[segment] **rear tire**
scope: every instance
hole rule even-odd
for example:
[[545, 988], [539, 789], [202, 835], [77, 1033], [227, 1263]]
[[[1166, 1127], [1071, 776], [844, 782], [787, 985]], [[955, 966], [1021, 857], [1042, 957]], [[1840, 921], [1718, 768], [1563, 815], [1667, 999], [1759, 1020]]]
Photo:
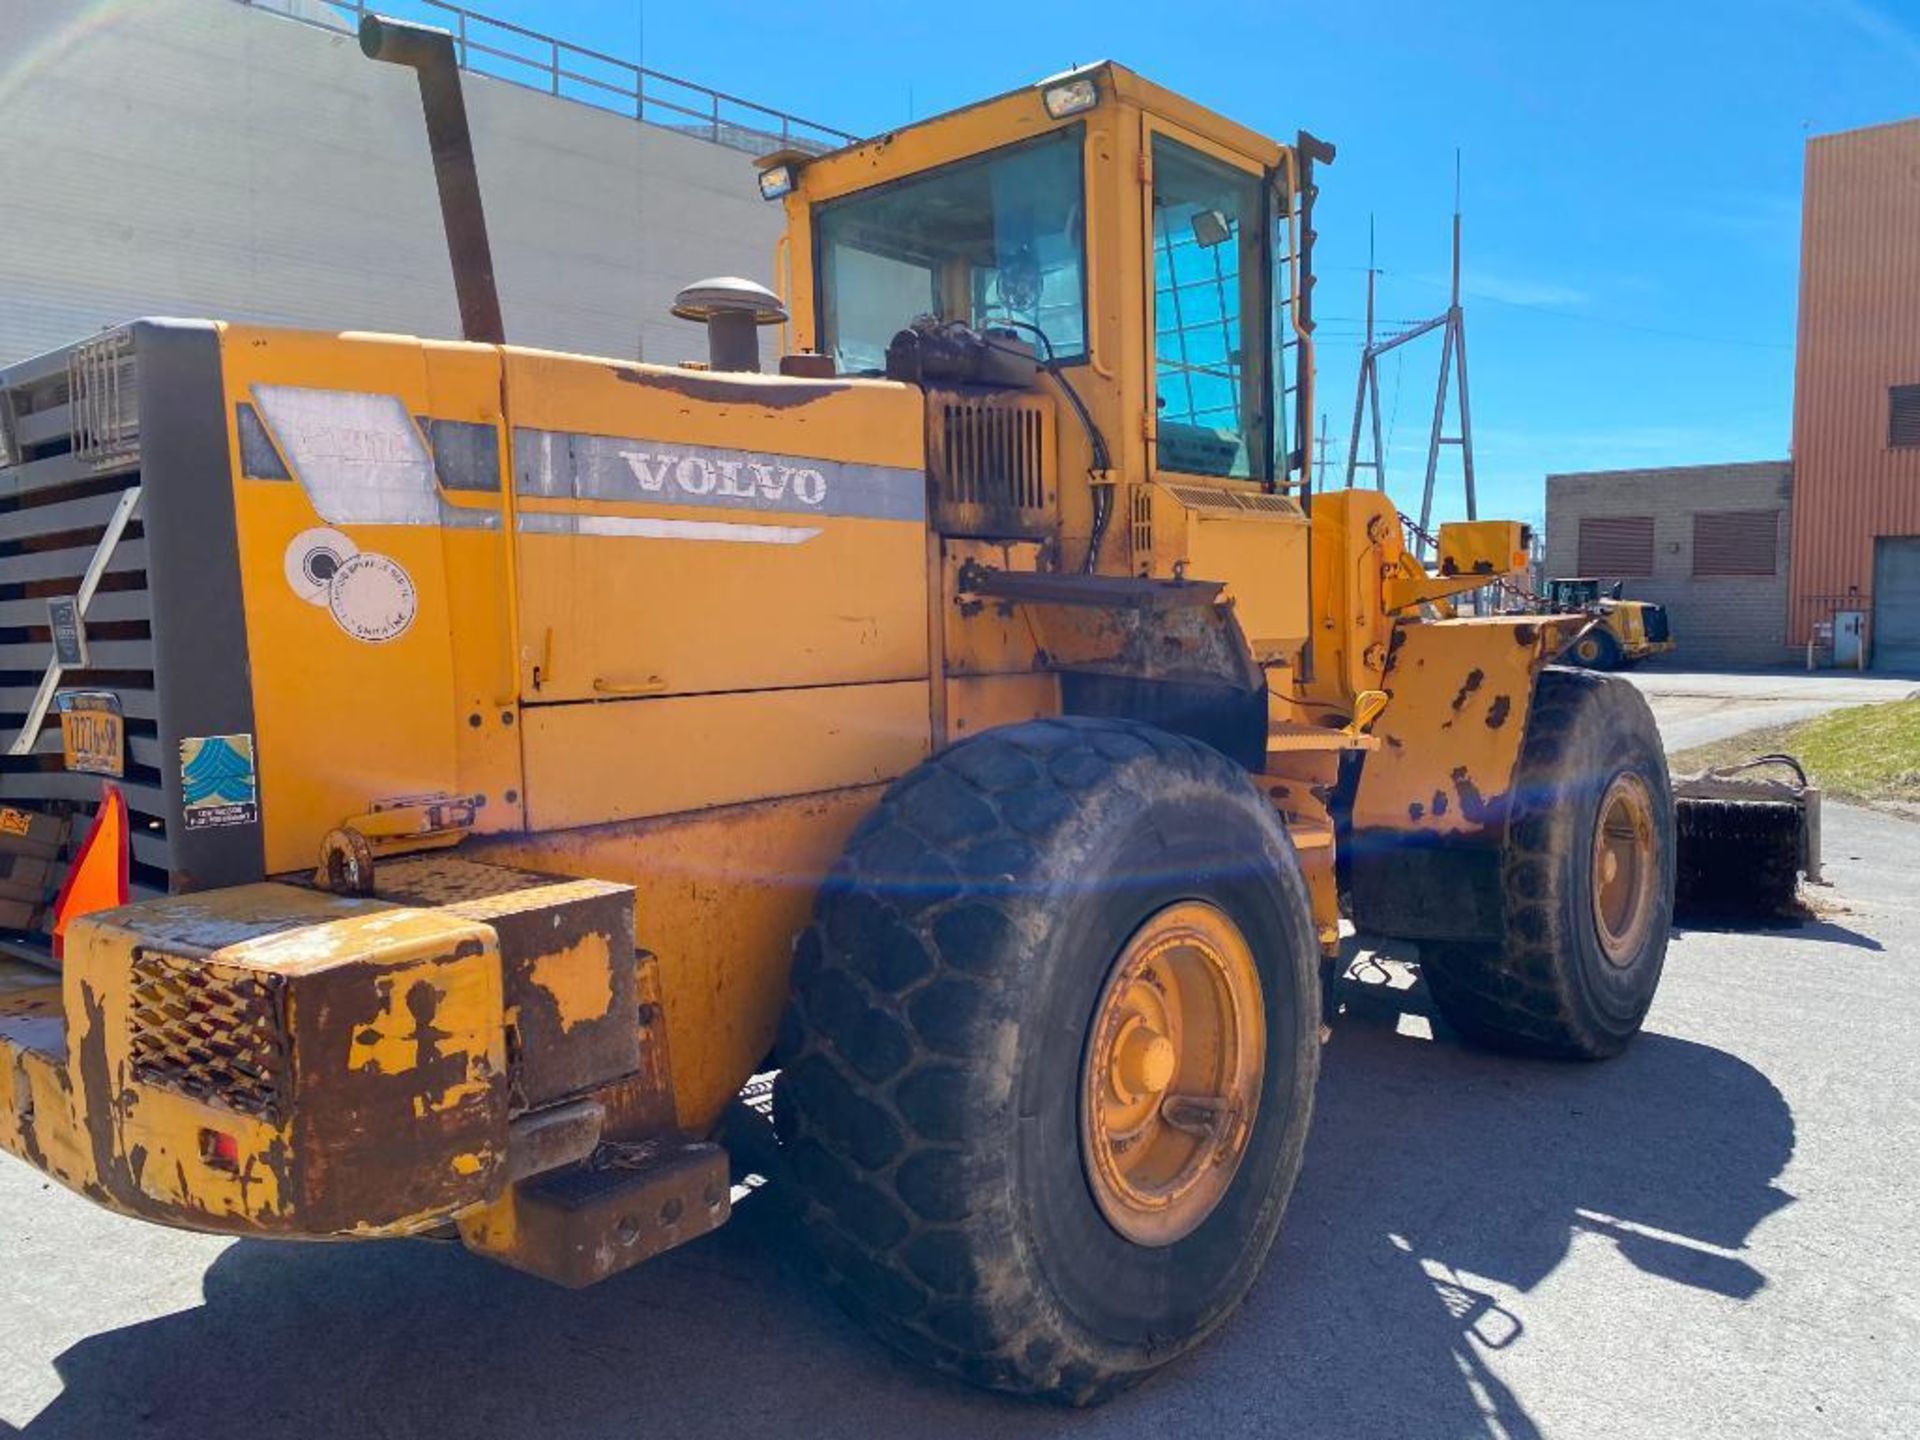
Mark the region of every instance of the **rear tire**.
[[1504, 940], [1486, 944], [1434, 943], [1422, 945], [1423, 973], [1442, 1016], [1467, 1039], [1492, 1048], [1549, 1057], [1595, 1059], [1617, 1054], [1641, 1027], [1662, 972], [1674, 897], [1675, 855], [1673, 804], [1663, 748], [1644, 697], [1624, 679], [1552, 667], [1541, 673], [1513, 786], [1502, 863]]
[[[1240, 767], [1209, 747], [1140, 724], [1063, 718], [992, 731], [948, 749], [895, 784], [849, 842], [796, 949], [793, 1002], [782, 1032], [776, 1119], [800, 1196], [799, 1210], [837, 1299], [878, 1336], [913, 1357], [979, 1385], [1078, 1405], [1100, 1402], [1198, 1343], [1227, 1317], [1254, 1280], [1273, 1242], [1301, 1161], [1318, 1064], [1318, 955], [1305, 885], [1286, 831]], [[1237, 1166], [1186, 1231], [1139, 1244], [1104, 1217], [1087, 1140], [1088, 1078], [1109, 1053], [1089, 1036], [1139, 935], [1168, 914], [1198, 909], [1223, 917], [1253, 959], [1262, 1060], [1250, 1125], [1204, 1131], [1208, 1155], [1236, 1154]], [[1165, 1050], [1149, 1057], [1153, 1096], [1167, 1090]]]

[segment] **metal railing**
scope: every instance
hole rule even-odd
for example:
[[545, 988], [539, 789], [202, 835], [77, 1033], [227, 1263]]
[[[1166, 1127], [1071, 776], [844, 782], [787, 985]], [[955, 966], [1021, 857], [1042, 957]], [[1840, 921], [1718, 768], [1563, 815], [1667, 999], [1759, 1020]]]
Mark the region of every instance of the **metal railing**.
[[852, 134], [658, 71], [441, 0], [388, 0], [373, 6], [362, 0], [237, 0], [243, 4], [330, 31], [353, 34], [366, 13], [382, 13], [438, 25], [452, 33], [461, 68], [757, 155], [788, 147], [820, 154], [858, 139]]

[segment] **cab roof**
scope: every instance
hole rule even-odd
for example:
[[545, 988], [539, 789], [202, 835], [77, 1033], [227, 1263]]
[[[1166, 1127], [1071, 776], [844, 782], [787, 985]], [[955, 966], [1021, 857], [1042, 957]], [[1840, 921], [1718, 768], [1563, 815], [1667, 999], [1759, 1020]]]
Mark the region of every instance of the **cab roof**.
[[[878, 135], [800, 162], [798, 187], [810, 201], [829, 199], [879, 182], [1078, 124], [1116, 104], [1140, 110], [1178, 125], [1267, 169], [1277, 165], [1285, 147], [1260, 133], [1154, 83], [1116, 62], [1100, 61]], [[1056, 119], [1047, 113], [1043, 96], [1049, 88], [1079, 78], [1093, 78], [1100, 95], [1094, 108]]]

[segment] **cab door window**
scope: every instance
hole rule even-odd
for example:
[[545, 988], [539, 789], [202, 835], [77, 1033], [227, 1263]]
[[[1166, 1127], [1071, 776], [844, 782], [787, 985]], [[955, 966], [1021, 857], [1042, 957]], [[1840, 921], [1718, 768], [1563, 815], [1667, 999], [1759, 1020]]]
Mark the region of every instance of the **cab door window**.
[[1152, 137], [1155, 390], [1158, 469], [1190, 474], [1247, 479], [1267, 479], [1270, 461], [1261, 177], [1221, 163], [1162, 134]]

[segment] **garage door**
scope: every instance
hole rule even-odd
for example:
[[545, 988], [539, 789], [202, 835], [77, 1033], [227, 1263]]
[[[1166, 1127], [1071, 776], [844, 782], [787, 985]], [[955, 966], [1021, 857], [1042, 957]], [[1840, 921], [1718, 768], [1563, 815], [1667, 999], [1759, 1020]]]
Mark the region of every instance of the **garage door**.
[[1872, 657], [1876, 669], [1920, 672], [1920, 536], [1912, 537], [1881, 537], [1876, 540], [1873, 606]]

